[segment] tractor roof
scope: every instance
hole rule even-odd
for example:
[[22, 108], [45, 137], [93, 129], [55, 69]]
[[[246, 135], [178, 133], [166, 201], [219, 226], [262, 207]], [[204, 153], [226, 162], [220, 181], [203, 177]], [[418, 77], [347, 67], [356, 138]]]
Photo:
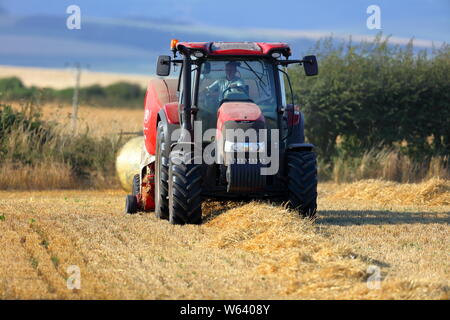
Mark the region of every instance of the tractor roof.
[[254, 42], [178, 42], [176, 47], [179, 51], [182, 48], [188, 48], [194, 51], [200, 51], [207, 55], [217, 56], [228, 55], [244, 55], [246, 56], [251, 55], [258, 56], [256, 55], [265, 56], [277, 52], [287, 57], [291, 55], [290, 46], [286, 43], [276, 43]]

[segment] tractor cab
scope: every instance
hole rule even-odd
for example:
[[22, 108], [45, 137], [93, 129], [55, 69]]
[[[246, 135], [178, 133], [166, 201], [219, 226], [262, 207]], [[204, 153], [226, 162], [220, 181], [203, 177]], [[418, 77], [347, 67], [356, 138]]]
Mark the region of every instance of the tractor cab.
[[[258, 59], [250, 60], [238, 59], [236, 60], [212, 60], [204, 62], [200, 67], [199, 78], [196, 101], [198, 108], [197, 119], [203, 122], [204, 129], [215, 128], [217, 112], [224, 103], [233, 101], [238, 102], [247, 102], [256, 104], [261, 110], [270, 128], [276, 128], [277, 110], [277, 100], [275, 74], [272, 63], [264, 59]], [[281, 92], [282, 97], [285, 92]]]
[[[180, 100], [179, 106], [183, 105], [184, 92], [190, 92], [189, 99], [194, 109], [194, 116], [190, 121], [201, 121], [203, 132], [211, 128], [215, 128], [219, 109], [224, 102], [248, 102], [256, 104], [264, 115], [268, 129], [281, 128], [280, 114], [286, 109], [291, 109], [293, 114], [295, 110], [292, 90], [288, 74], [283, 70], [285, 66], [295, 63], [303, 64], [308, 76], [316, 75], [318, 70], [315, 56], [309, 56], [301, 60], [287, 60], [291, 55], [291, 48], [284, 43], [228, 42], [180, 42], [172, 39], [171, 48], [174, 58], [179, 54], [183, 55], [183, 60], [172, 59], [168, 56], [161, 56], [158, 61], [156, 73], [160, 76], [166, 76], [170, 74], [170, 65], [182, 64], [179, 76], [179, 82], [178, 87]], [[188, 65], [187, 61], [191, 66], [191, 81], [183, 81], [182, 73]]]

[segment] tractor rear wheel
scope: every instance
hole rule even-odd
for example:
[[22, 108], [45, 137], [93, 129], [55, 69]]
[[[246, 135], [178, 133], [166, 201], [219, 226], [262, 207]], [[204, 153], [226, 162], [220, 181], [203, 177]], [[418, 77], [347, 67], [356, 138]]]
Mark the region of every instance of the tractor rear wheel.
[[[201, 169], [201, 164], [194, 164], [194, 159], [191, 153], [184, 154], [175, 152], [170, 154], [169, 171], [169, 222], [173, 224], [199, 224], [202, 222], [201, 195], [202, 190], [201, 187], [202, 180]], [[189, 163], [188, 159], [192, 161]]]
[[317, 206], [317, 162], [315, 153], [310, 151], [294, 151], [287, 153], [288, 193], [289, 207], [298, 211], [305, 217], [313, 218], [316, 214]]
[[168, 147], [164, 140], [164, 130], [163, 123], [159, 122], [157, 130], [156, 147], [155, 172], [155, 210], [156, 216], [162, 219], [169, 219], [168, 189], [168, 181], [169, 177], [168, 172], [168, 160], [169, 154]]

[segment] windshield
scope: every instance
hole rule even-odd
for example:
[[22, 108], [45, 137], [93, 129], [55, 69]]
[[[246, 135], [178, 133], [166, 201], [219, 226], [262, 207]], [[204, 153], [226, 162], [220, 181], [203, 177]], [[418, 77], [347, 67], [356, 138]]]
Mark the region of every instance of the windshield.
[[276, 124], [277, 114], [276, 110], [277, 102], [273, 71], [273, 67], [271, 63], [262, 59], [249, 61], [242, 60], [224, 61], [209, 61], [202, 64], [198, 92], [198, 110], [197, 119], [202, 121], [204, 130], [216, 127], [217, 115], [217, 110], [223, 102], [230, 101], [246, 101], [253, 102], [258, 105], [266, 118], [266, 122], [270, 128]]

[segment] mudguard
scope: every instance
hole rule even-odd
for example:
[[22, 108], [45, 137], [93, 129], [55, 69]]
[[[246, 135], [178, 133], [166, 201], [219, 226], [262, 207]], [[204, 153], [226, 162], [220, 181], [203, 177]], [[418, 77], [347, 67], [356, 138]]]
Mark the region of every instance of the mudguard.
[[293, 126], [290, 135], [288, 136], [287, 143], [288, 147], [290, 145], [296, 144], [303, 143], [305, 142], [304, 127], [304, 114], [301, 112], [300, 120], [298, 124]]
[[[175, 117], [174, 111], [169, 108], [174, 108], [170, 106], [169, 105], [167, 109], [165, 104], [164, 109], [161, 109], [158, 113], [158, 124], [160, 121], [164, 123], [164, 143], [166, 143], [170, 147], [173, 143], [177, 142], [177, 137], [173, 137], [173, 141], [171, 138], [173, 133], [176, 129], [180, 128], [178, 116], [178, 110]], [[173, 121], [178, 118], [178, 121]]]

